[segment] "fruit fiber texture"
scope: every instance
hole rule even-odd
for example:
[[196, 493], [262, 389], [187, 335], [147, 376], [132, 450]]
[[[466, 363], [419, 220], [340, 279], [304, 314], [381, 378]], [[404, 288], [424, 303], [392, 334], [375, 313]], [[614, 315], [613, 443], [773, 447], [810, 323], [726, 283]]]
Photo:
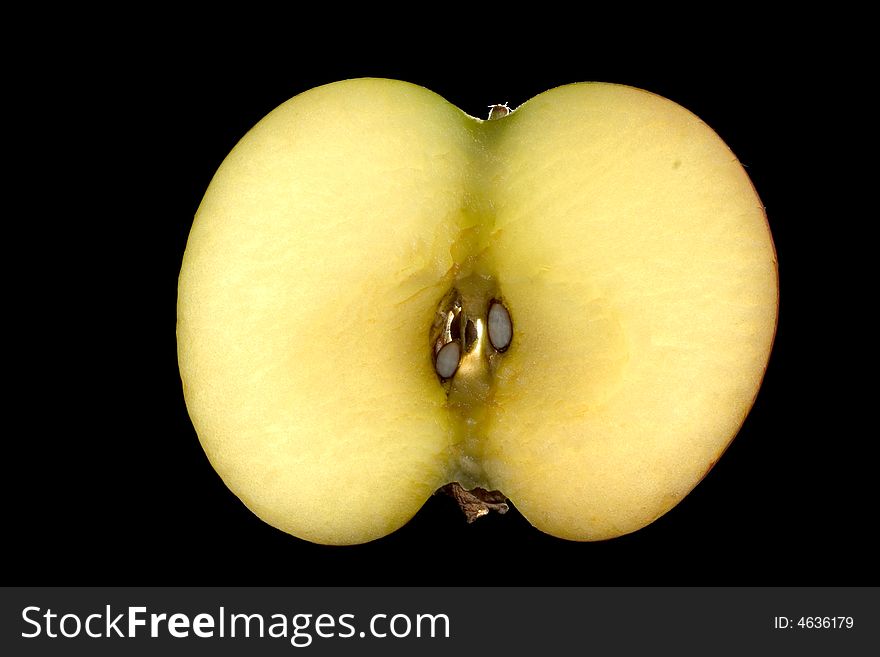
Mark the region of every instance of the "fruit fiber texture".
[[[695, 486], [735, 436], [756, 396], [773, 342], [777, 303], [776, 257], [762, 206], [741, 164], [713, 131], [687, 110], [651, 93], [616, 85], [583, 82], [540, 94], [501, 120], [483, 121], [470, 117], [432, 92], [404, 82], [362, 78], [315, 88], [278, 107], [249, 132], [223, 162], [200, 205], [188, 241], [179, 282], [178, 355], [187, 406], [206, 455], [228, 486], [256, 515], [283, 531], [320, 544], [354, 544], [380, 538], [405, 524], [436, 489], [451, 481], [503, 492], [535, 527], [565, 539], [598, 540], [634, 531], [665, 513]], [[507, 352], [465, 361], [450, 383], [441, 384], [433, 366], [429, 332], [443, 297], [470, 284], [495, 291], [511, 314], [514, 330]]]

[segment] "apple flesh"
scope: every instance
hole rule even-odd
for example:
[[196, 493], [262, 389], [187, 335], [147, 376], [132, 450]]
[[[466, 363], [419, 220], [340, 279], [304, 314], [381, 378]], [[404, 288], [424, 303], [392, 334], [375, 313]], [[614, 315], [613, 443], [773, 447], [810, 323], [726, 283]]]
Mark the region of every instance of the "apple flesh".
[[[197, 211], [179, 278], [178, 356], [187, 407], [208, 458], [229, 488], [259, 517], [285, 532], [321, 544], [356, 544], [382, 537], [404, 525], [436, 490], [450, 482], [502, 492], [536, 528], [575, 541], [606, 539], [637, 530], [667, 512], [698, 483], [736, 434], [758, 393], [775, 332], [778, 292], [775, 252], [761, 201], [734, 154], [708, 126], [674, 102], [634, 88], [600, 83], [572, 84], [543, 93], [496, 121], [475, 120], [427, 89], [397, 81], [361, 78], [319, 87], [283, 103], [248, 133], [223, 162]], [[450, 310], [466, 319], [456, 328], [461, 352], [437, 360]], [[487, 333], [493, 304], [496, 335], [500, 312], [508, 313], [511, 334], [506, 347], [498, 350]]]

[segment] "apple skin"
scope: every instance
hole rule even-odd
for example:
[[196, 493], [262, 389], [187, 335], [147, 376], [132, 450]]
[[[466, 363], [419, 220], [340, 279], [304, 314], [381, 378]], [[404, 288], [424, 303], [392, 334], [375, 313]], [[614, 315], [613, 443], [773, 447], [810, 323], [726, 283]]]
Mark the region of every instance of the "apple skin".
[[[772, 346], [778, 307], [776, 257], [763, 207], [743, 168], [719, 137], [687, 110], [654, 94], [619, 85], [582, 82], [545, 92], [497, 121], [476, 120], [422, 87], [396, 81], [359, 78], [312, 89], [275, 109], [242, 139], [220, 167], [196, 214], [179, 280], [178, 355], [188, 410], [209, 460], [232, 491], [258, 516], [285, 532], [320, 544], [357, 544], [380, 538], [403, 526], [435, 491], [451, 481], [503, 492], [535, 527], [560, 538], [598, 541], [634, 531], [659, 517], [691, 491], [727, 448], [755, 400]], [[451, 290], [462, 296], [469, 315], [479, 317], [493, 298], [502, 298], [515, 328], [509, 349], [496, 354], [484, 340], [447, 383], [437, 379], [429, 331]]]

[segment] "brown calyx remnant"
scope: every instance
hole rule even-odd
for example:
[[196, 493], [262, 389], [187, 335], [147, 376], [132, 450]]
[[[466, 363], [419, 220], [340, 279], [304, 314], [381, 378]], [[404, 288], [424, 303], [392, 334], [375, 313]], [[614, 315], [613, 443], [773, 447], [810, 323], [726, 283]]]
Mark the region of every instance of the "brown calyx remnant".
[[506, 497], [499, 491], [490, 491], [478, 487], [471, 490], [466, 490], [456, 481], [439, 488], [438, 492], [442, 492], [455, 499], [461, 510], [465, 515], [468, 523], [472, 523], [479, 518], [487, 515], [493, 511], [504, 515], [509, 509]]

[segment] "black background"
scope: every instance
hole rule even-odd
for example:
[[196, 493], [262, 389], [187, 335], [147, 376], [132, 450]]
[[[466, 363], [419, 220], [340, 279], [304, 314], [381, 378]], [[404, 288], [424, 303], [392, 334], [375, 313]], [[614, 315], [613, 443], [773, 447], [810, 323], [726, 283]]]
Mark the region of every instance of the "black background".
[[[876, 584], [874, 524], [876, 509], [869, 453], [877, 436], [859, 417], [869, 400], [869, 387], [851, 374], [869, 368], [862, 333], [867, 317], [852, 249], [854, 219], [867, 213], [852, 196], [856, 176], [848, 156], [861, 92], [836, 80], [849, 63], [830, 59], [823, 44], [809, 40], [782, 48], [771, 31], [749, 33], [746, 45], [733, 49], [707, 42], [646, 46], [624, 36], [598, 47], [537, 34], [525, 39], [479, 32], [462, 49], [432, 35], [390, 45], [383, 37], [358, 41], [320, 37], [271, 49], [246, 47], [231, 37], [188, 47], [156, 37], [129, 48], [124, 34], [109, 44], [59, 52], [30, 76], [40, 93], [15, 107], [34, 121], [15, 136], [31, 143], [25, 168], [39, 184], [17, 190], [28, 199], [27, 235], [15, 243], [27, 258], [15, 271], [13, 328], [22, 338], [9, 349], [25, 366], [8, 403], [22, 422], [11, 434], [6, 465], [8, 577], [15, 584], [503, 585]], [[450, 499], [435, 496], [407, 526], [380, 541], [357, 547], [319, 547], [288, 536], [256, 519], [225, 487], [201, 451], [184, 404], [175, 358], [176, 280], [192, 217], [214, 172], [231, 148], [255, 122], [283, 101], [318, 84], [365, 75], [409, 80], [437, 92], [472, 115], [483, 116], [490, 102], [517, 105], [554, 85], [589, 80], [625, 83], [653, 91], [688, 107], [717, 131], [745, 165], [768, 211], [780, 265], [781, 309], [776, 343], [761, 393], [739, 436], [705, 480], [678, 506], [646, 529], [612, 541], [582, 544], [558, 540], [534, 530], [516, 512], [467, 525]]]

